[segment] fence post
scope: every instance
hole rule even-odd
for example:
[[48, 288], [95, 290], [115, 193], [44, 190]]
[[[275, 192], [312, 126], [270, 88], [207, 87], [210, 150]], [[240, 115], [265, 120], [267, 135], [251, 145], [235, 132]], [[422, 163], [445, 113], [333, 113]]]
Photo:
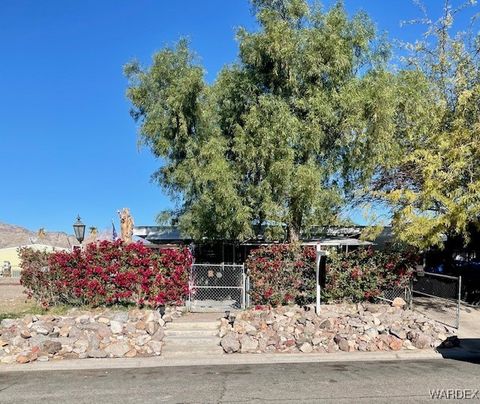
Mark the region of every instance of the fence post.
[[187, 311], [190, 312], [191, 312], [192, 304], [192, 296], [193, 278], [193, 271], [194, 265], [192, 262], [189, 273], [189, 285], [188, 300], [188, 304]]
[[457, 311], [456, 326], [457, 330], [459, 329], [460, 315], [461, 294], [462, 278], [460, 275], [458, 278], [458, 292]]
[[413, 294], [414, 280], [413, 275], [410, 279], [409, 284], [409, 300], [408, 305], [409, 303], [409, 309], [412, 310], [413, 308]]
[[246, 308], [246, 277], [244, 264], [242, 264], [242, 309], [245, 310]]
[[250, 307], [251, 306], [250, 289], [250, 278], [247, 274], [246, 276], [246, 292], [245, 290], [246, 296], [246, 307]]

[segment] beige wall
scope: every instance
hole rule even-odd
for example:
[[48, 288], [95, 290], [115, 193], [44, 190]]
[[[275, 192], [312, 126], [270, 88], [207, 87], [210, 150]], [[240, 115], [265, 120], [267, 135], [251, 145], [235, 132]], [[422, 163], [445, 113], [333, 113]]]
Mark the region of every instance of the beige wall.
[[[18, 254], [18, 247], [9, 247], [0, 249], [0, 272], [4, 261], [9, 261], [12, 267], [12, 271], [20, 271], [20, 266], [19, 268], [20, 260]], [[34, 245], [29, 245], [28, 247], [36, 249], [51, 251], [56, 250], [66, 250], [62, 248], [56, 248], [46, 245], [36, 244]]]

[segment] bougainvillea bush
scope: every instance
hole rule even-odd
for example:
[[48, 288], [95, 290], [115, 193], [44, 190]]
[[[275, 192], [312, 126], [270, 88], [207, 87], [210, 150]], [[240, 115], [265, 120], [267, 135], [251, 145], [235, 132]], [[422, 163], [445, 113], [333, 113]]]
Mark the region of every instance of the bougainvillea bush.
[[[395, 251], [383, 252], [368, 248], [355, 250], [348, 254], [340, 253], [332, 253], [328, 256], [326, 272], [326, 283], [322, 289], [322, 301], [327, 302], [356, 302], [371, 299], [381, 294], [383, 290], [396, 286], [402, 287], [408, 284], [416, 263], [416, 255], [411, 252], [403, 251]], [[252, 251], [246, 262], [246, 266], [251, 282], [250, 296], [253, 304], [274, 306], [293, 303], [302, 304], [314, 302], [316, 281], [315, 260], [316, 254], [313, 247], [303, 247], [296, 245], [280, 244], [259, 248]]]
[[259, 248], [251, 252], [246, 262], [246, 266], [251, 286], [250, 295], [253, 305], [270, 305], [274, 306], [295, 303], [301, 303], [309, 297], [312, 281], [315, 286], [315, 250], [310, 247], [303, 248], [298, 245], [290, 244], [278, 244]]
[[327, 301], [332, 302], [344, 301], [357, 302], [365, 300], [369, 300], [382, 294], [383, 291], [396, 287], [403, 288], [408, 286], [419, 257], [412, 251], [407, 250], [385, 251], [376, 251], [370, 248], [363, 248], [352, 251], [348, 254], [334, 253], [329, 255], [327, 261], [326, 284], [322, 291], [322, 298]]
[[152, 250], [140, 243], [125, 244], [120, 240], [114, 242], [106, 241], [88, 244], [84, 249], [76, 248], [72, 251], [61, 251], [50, 253], [47, 264], [32, 263], [31, 253], [24, 249], [22, 253], [22, 269], [21, 282], [28, 294], [45, 306], [55, 305], [59, 303], [96, 306], [118, 304], [131, 304], [154, 307], [167, 304], [180, 304], [188, 294], [189, 269], [193, 260], [188, 249], [166, 249], [158, 251]]
[[20, 247], [18, 253], [20, 260], [20, 266], [22, 269], [20, 282], [26, 287], [28, 295], [38, 301], [42, 302], [50, 300], [53, 296], [49, 295], [52, 291], [49, 286], [50, 282], [44, 274], [46, 274], [48, 270], [49, 260], [51, 253], [45, 250], [40, 250], [27, 247]]

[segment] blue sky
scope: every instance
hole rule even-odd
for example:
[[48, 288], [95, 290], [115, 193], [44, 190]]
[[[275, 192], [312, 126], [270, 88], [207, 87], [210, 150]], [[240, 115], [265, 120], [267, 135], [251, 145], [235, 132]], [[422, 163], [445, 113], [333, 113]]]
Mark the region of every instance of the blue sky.
[[[134, 57], [147, 65], [154, 52], [184, 36], [188, 37], [207, 71], [207, 80], [212, 81], [221, 67], [236, 58], [235, 27], [244, 26], [251, 29], [255, 27], [248, 0], [9, 0], [0, 0], [0, 131], [0, 221], [23, 226], [33, 230], [43, 227], [49, 230], [70, 231], [78, 212], [88, 226], [108, 227], [112, 218], [116, 220], [116, 209], [129, 206], [138, 225], [153, 224], [157, 212], [172, 205], [156, 184], [150, 183], [150, 175], [159, 165], [146, 149], [137, 149], [137, 129], [129, 114], [129, 104], [125, 97], [126, 81], [122, 73], [122, 66]], [[388, 31], [390, 37], [412, 40], [418, 32], [411, 28], [400, 28], [400, 20], [413, 18], [419, 15], [411, 0], [345, 0], [349, 12], [362, 9], [368, 12], [381, 30]], [[442, 1], [436, 0], [425, 1], [434, 15], [438, 15]]]

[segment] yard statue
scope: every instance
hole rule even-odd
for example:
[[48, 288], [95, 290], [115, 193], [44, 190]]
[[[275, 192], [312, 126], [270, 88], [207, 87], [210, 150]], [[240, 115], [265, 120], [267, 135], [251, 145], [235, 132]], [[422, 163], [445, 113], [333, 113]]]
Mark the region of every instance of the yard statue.
[[124, 208], [118, 212], [120, 218], [121, 232], [121, 238], [125, 243], [129, 243], [132, 242], [133, 231], [134, 223], [133, 218], [130, 213], [130, 211], [128, 208]]

